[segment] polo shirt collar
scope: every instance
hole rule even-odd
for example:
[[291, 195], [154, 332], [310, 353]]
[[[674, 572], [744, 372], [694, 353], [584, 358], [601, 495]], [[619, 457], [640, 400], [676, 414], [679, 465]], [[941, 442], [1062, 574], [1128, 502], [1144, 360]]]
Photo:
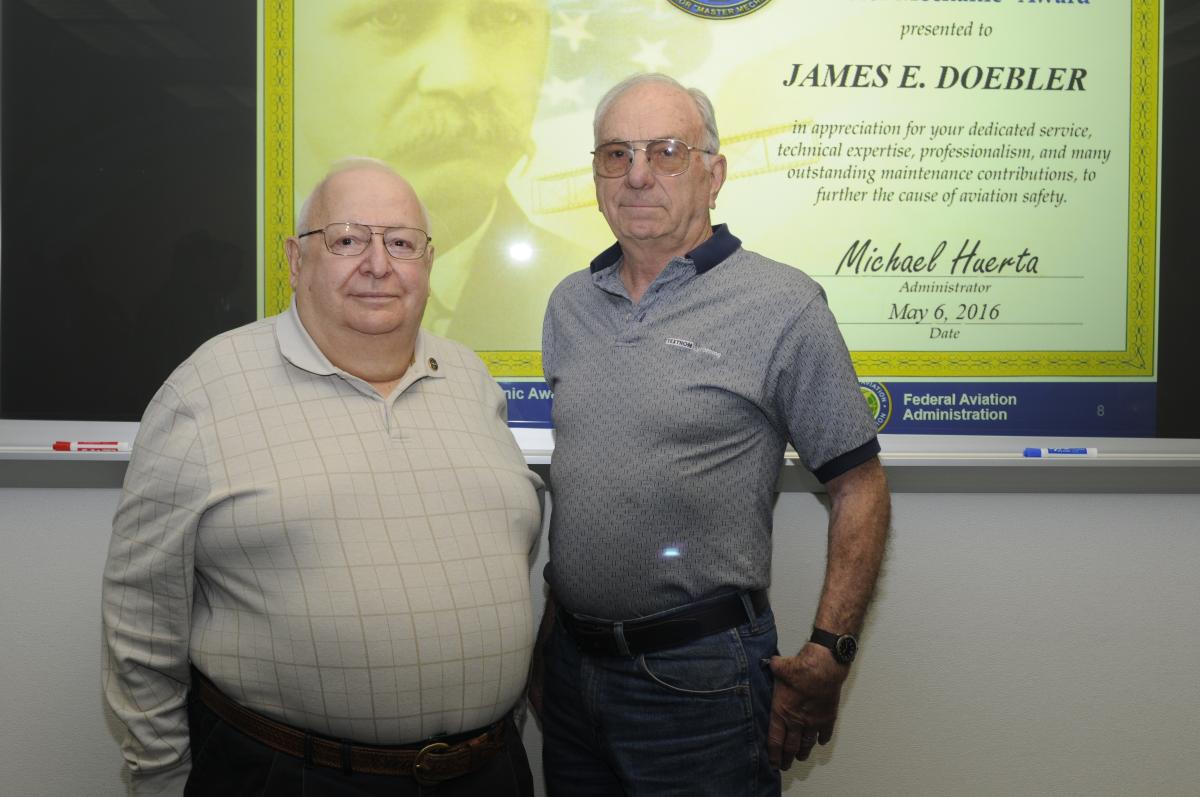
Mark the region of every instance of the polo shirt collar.
[[[302, 324], [293, 297], [289, 308], [277, 316], [275, 328], [277, 342], [282, 356], [293, 365], [307, 372], [324, 376], [339, 375], [358, 379], [333, 365], [318, 347]], [[437, 338], [420, 328], [415, 345], [413, 363], [406, 372], [406, 376], [418, 377], [445, 378], [444, 362], [447, 358], [441, 357]]]
[[[704, 273], [729, 257], [741, 246], [741, 241], [729, 231], [727, 223], [712, 226], [712, 235], [697, 247], [684, 255], [685, 259], [691, 260], [698, 275]], [[618, 263], [623, 254], [620, 244], [616, 242], [591, 261], [590, 271], [594, 274]]]
[[298, 368], [317, 375], [333, 375], [339, 373], [339, 369], [335, 367], [321, 351], [304, 327], [300, 319], [293, 296], [289, 309], [278, 315], [275, 327], [277, 342], [283, 357]]

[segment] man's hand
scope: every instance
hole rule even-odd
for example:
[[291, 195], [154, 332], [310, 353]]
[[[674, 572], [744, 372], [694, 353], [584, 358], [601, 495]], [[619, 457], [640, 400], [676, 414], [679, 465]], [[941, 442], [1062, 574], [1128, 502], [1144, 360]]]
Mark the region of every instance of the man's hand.
[[848, 675], [848, 667], [835, 662], [828, 650], [808, 643], [797, 655], [789, 657], [773, 657], [769, 663], [775, 680], [768, 736], [768, 752], [772, 766], [781, 770], [788, 770], [794, 760], [806, 761], [816, 743], [824, 745], [831, 740], [843, 683]]
[[[816, 627], [851, 632], [861, 628], [882, 562], [891, 514], [885, 473], [876, 457], [827, 482], [831, 500], [829, 547], [825, 581], [814, 623]], [[793, 657], [772, 657], [770, 664], [775, 681], [767, 747], [772, 765], [786, 771], [794, 760], [806, 760], [816, 743], [827, 744], [832, 737], [842, 686], [848, 674], [848, 666], [837, 663], [829, 649], [809, 642]]]

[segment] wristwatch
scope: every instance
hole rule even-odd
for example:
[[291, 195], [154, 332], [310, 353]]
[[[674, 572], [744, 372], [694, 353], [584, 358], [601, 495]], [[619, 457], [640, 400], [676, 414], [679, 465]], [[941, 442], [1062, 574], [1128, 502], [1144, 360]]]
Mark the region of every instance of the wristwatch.
[[858, 640], [853, 634], [836, 634], [829, 631], [814, 627], [810, 641], [830, 649], [835, 660], [841, 664], [848, 665], [854, 660], [858, 650]]

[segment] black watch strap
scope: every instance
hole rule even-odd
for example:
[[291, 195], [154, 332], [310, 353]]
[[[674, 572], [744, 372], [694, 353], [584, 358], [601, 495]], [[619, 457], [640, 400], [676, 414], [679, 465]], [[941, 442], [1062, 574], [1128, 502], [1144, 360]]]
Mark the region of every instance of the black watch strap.
[[855, 658], [858, 648], [858, 639], [852, 634], [837, 634], [814, 626], [810, 641], [830, 649], [836, 661], [842, 664], [849, 665]]

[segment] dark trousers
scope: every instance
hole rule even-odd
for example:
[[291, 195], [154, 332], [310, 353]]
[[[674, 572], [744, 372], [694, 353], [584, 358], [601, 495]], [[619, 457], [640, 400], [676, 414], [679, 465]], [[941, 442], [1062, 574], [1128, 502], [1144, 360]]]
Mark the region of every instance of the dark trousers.
[[376, 795], [394, 797], [533, 797], [532, 775], [520, 735], [511, 718], [507, 719], [506, 746], [479, 770], [436, 785], [423, 786], [410, 777], [354, 773], [348, 775], [337, 769], [305, 765], [303, 759], [275, 751], [228, 725], [199, 700], [191, 699], [188, 707], [192, 768], [185, 790], [185, 797], [371, 797]]

